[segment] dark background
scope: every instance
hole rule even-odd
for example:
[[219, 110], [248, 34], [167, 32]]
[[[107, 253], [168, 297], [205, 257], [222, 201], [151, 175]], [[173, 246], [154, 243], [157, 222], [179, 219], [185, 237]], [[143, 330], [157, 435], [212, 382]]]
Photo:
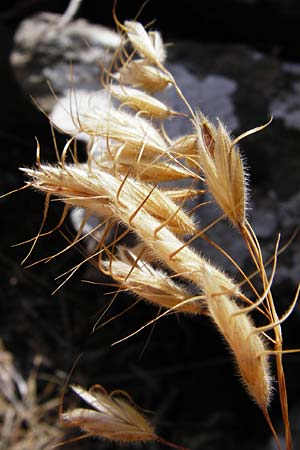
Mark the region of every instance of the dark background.
[[[208, 2], [192, 0], [176, 2], [168, 0], [150, 0], [145, 6], [140, 17], [144, 23], [156, 19], [157, 28], [162, 30], [169, 36], [195, 39], [204, 42], [231, 42], [246, 43], [267, 52], [277, 51], [283, 58], [296, 60], [300, 59], [298, 31], [300, 16], [299, 2], [295, 0], [217, 0]], [[1, 1], [1, 22], [10, 28], [14, 28], [23, 18], [38, 11], [49, 11], [61, 13], [65, 10], [68, 4], [67, 0], [14, 0], [14, 1]], [[78, 14], [93, 22], [113, 26], [111, 10], [113, 2], [110, 0], [100, 1], [84, 0]], [[118, 17], [122, 20], [135, 17], [143, 2], [134, 0], [119, 0], [117, 6]]]
[[[81, 283], [80, 279], [89, 277], [83, 269], [52, 298], [51, 293], [58, 284], [53, 279], [82, 258], [69, 252], [46, 266], [42, 264], [26, 270], [19, 265], [27, 249], [10, 246], [34, 235], [40, 223], [43, 201], [38, 195], [24, 191], [1, 200], [1, 233], [0, 256], [1, 272], [0, 313], [1, 335], [6, 348], [13, 353], [20, 371], [25, 375], [29, 373], [35, 353], [43, 355], [43, 373], [54, 373], [61, 384], [80, 350], [85, 352], [74, 373], [74, 380], [86, 386], [98, 382], [110, 389], [121, 388], [129, 391], [140, 406], [154, 410], [160, 433], [174, 441], [184, 444], [186, 436], [194, 436], [194, 449], [212, 450], [263, 449], [269, 438], [269, 431], [259, 410], [249, 399], [239, 381], [227, 351], [211, 324], [203, 317], [198, 320], [172, 317], [158, 323], [149, 337], [149, 329], [118, 347], [109, 348], [113, 341], [124, 336], [154, 317], [155, 309], [141, 304], [129, 314], [112, 322], [90, 337], [90, 331], [103, 306], [102, 288]], [[143, 23], [156, 19], [156, 28], [162, 31], [165, 40], [176, 38], [198, 40], [202, 42], [245, 43], [254, 48], [283, 59], [300, 61], [299, 25], [300, 21], [300, 6], [298, 1], [241, 1], [161, 1], [151, 0], [140, 15]], [[32, 165], [35, 159], [35, 146], [34, 135], [38, 135], [46, 159], [53, 160], [53, 149], [48, 122], [29, 102], [14, 80], [8, 61], [12, 45], [14, 32], [22, 19], [38, 11], [64, 12], [67, 0], [1, 1], [0, 18], [1, 47], [0, 54], [0, 93], [1, 97], [0, 124], [0, 188], [2, 193], [23, 185], [23, 177], [18, 171], [18, 167]], [[84, 0], [77, 15], [94, 22], [113, 27], [112, 1], [98, 1]], [[40, 241], [34, 254], [35, 261], [65, 246], [61, 236], [57, 234]], [[120, 20], [134, 18], [142, 2], [118, 0], [117, 13]], [[106, 444], [88, 442], [70, 444], [69, 448], [107, 448]], [[57, 222], [59, 215], [54, 209], [49, 216], [48, 229]], [[272, 409], [275, 424], [280, 422], [278, 405], [275, 399]], [[121, 310], [131, 303], [124, 296]], [[117, 307], [111, 311], [111, 315], [120, 312]], [[289, 370], [292, 378], [293, 360]], [[292, 405], [297, 399], [291, 398]], [[159, 448], [154, 445], [146, 448]]]
[[[297, 36], [297, 29], [300, 17], [299, 5], [297, 1], [275, 1], [232, 1], [228, 0], [207, 2], [190, 0], [181, 2], [163, 1], [154, 0], [148, 3], [145, 7], [143, 22], [150, 21], [155, 17], [157, 26], [171, 37], [191, 38], [203, 42], [235, 42], [246, 43], [268, 52], [276, 49], [283, 57], [295, 59], [300, 58], [299, 43]], [[134, 16], [140, 2], [134, 1], [120, 2], [117, 7], [121, 18], [129, 18]], [[89, 20], [93, 20], [93, 14], [87, 4], [83, 4], [82, 9], [84, 15], [86, 14]], [[105, 16], [105, 22], [112, 25], [110, 7], [106, 5]], [[101, 9], [98, 16], [101, 17]]]

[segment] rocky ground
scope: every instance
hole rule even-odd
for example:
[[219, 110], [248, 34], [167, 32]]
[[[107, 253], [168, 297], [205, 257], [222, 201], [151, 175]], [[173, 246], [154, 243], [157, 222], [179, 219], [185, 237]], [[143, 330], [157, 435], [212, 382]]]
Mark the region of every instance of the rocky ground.
[[[0, 412], [3, 419], [0, 449], [48, 449], [54, 441], [66, 439], [56, 423], [61, 388], [78, 354], [83, 354], [74, 371], [72, 382], [88, 386], [99, 382], [109, 390], [119, 388], [127, 390], [141, 407], [151, 411], [159, 433], [170, 440], [196, 450], [273, 449], [270, 434], [261, 414], [238, 382], [230, 355], [207, 318], [192, 320], [188, 317], [169, 317], [157, 323], [154, 329], [145, 331], [117, 346], [110, 345], [154, 317], [156, 311], [149, 306], [141, 305], [92, 334], [91, 330], [107, 303], [104, 287], [85, 284], [80, 280], [97, 277], [91, 267], [84, 267], [52, 297], [51, 293], [60, 283], [54, 279], [82, 259], [76, 251], [67, 252], [47, 265], [41, 264], [25, 269], [26, 265], [54, 253], [66, 245], [60, 233], [41, 239], [29, 259], [21, 266], [30, 246], [11, 247], [35, 235], [42, 219], [43, 201], [38, 194], [24, 190], [0, 200], [1, 222], [0, 264], [1, 268], [0, 317], [2, 346], [0, 376]], [[229, 2], [232, 8], [226, 11], [216, 1], [214, 9], [192, 10], [194, 2], [185, 2], [180, 11], [175, 8], [172, 23], [168, 22], [164, 10], [160, 16], [159, 4], [154, 1], [145, 14], [146, 19], [156, 17], [166, 41], [174, 42], [169, 51], [169, 66], [193, 107], [198, 107], [211, 118], [220, 117], [235, 135], [265, 123], [273, 116], [273, 122], [261, 132], [242, 141], [241, 146], [249, 168], [251, 192], [249, 217], [261, 242], [266, 259], [272, 254], [278, 232], [282, 237], [282, 244], [288, 241], [300, 222], [300, 53], [294, 40], [300, 9], [295, 2], [268, 2], [260, 9], [256, 1]], [[85, 53], [76, 29], [64, 43], [64, 35], [55, 36], [42, 48], [38, 46], [30, 60], [24, 35], [16, 42], [16, 32], [25, 19], [30, 20], [26, 38], [35, 37], [41, 19], [32, 19], [32, 14], [41, 11], [62, 13], [61, 3], [15, 1], [0, 13], [1, 22], [0, 85], [1, 92], [0, 153], [0, 191], [4, 193], [22, 186], [25, 180], [18, 168], [32, 165], [35, 160], [35, 135], [40, 141], [43, 160], [55, 161], [51, 132], [47, 118], [38, 110], [28, 95], [45, 102], [44, 107], [50, 109], [52, 98], [44, 79], [48, 77], [59, 95], [68, 84], [68, 62], [71, 54], [80, 56], [76, 62], [76, 88], [94, 89], [99, 77], [95, 67], [100, 55], [93, 51], [93, 41]], [[279, 311], [284, 312], [292, 300], [300, 275], [300, 240], [299, 234], [280, 257], [273, 291]], [[300, 404], [299, 390], [300, 356], [291, 354], [285, 360], [287, 381], [295, 448], [299, 446], [300, 432], [299, 426]], [[216, 227], [216, 236], [246, 269], [249, 262], [239, 240], [224, 222]], [[300, 313], [298, 306], [283, 327], [286, 348], [298, 348], [300, 340]], [[100, 12], [92, 10], [83, 2], [80, 12], [82, 18], [103, 25], [113, 26], [105, 5], [102, 22]], [[69, 449], [107, 449], [107, 443], [88, 440], [68, 444]], [[111, 316], [130, 305], [131, 301], [124, 295], [111, 311]], [[271, 411], [275, 426], [280, 430], [279, 407], [275, 396]], [[57, 208], [51, 207], [46, 229], [51, 229], [59, 219]], [[168, 130], [175, 136], [185, 130], [186, 122]], [[210, 256], [227, 270], [232, 270], [214, 251]], [[177, 106], [177, 99], [171, 95], [166, 99], [173, 108]], [[121, 9], [119, 14], [134, 17], [134, 11]], [[252, 39], [245, 13], [252, 17]], [[279, 17], [289, 25], [285, 35]], [[57, 136], [58, 144], [63, 145], [64, 137]], [[159, 446], [153, 444], [144, 447], [153, 450]]]

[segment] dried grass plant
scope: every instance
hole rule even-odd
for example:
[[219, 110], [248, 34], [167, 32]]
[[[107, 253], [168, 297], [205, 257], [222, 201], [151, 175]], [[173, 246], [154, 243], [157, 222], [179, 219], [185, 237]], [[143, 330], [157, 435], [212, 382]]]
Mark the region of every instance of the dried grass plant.
[[[284, 352], [281, 324], [293, 310], [298, 298], [299, 287], [288, 311], [281, 318], [277, 315], [271, 291], [279, 250], [279, 237], [271, 261], [265, 262], [259, 242], [247, 218], [247, 207], [249, 191], [244, 159], [238, 147], [241, 140], [250, 134], [262, 130], [263, 125], [232, 139], [221, 120], [215, 125], [199, 111], [193, 111], [173, 76], [165, 67], [166, 49], [159, 32], [149, 31], [138, 21], [119, 22], [114, 11], [115, 20], [122, 42], [102, 80], [103, 87], [101, 93], [87, 94], [83, 103], [76, 102], [76, 92], [72, 92], [70, 98], [57, 101], [73, 121], [71, 130], [52, 117], [52, 126], [71, 135], [61, 154], [56, 148], [58, 160], [55, 165], [41, 164], [39, 143], [37, 147], [36, 168], [21, 168], [29, 180], [25, 185], [45, 194], [46, 198], [42, 224], [37, 235], [27, 242], [33, 243], [28, 258], [39, 238], [48, 233], [43, 231], [51, 198], [58, 200], [66, 205], [57, 229], [64, 223], [69, 208], [84, 208], [84, 218], [77, 234], [64, 251], [80, 243], [88, 235], [82, 231], [91, 214], [98, 217], [98, 225], [87, 233], [94, 242], [94, 251], [78, 265], [65, 273], [63, 284], [87, 261], [93, 262], [101, 272], [113, 278], [117, 292], [126, 291], [159, 307], [159, 316], [144, 327], [170, 313], [208, 316], [229, 346], [242, 382], [250, 396], [261, 410], [271, 429], [279, 449], [282, 448], [267, 411], [273, 396], [279, 395], [285, 434], [285, 450], [291, 450], [292, 445], [285, 380], [282, 359]], [[146, 419], [132, 404], [127, 395], [107, 394], [100, 386], [89, 391], [77, 386], [72, 390], [95, 409], [77, 409], [62, 413], [62, 422], [68, 426], [80, 427], [87, 436], [94, 435], [122, 443], [156, 440], [161, 440]], [[208, 238], [208, 230], [214, 226], [215, 222], [202, 230], [195, 217], [195, 212], [208, 203], [201, 197], [207, 190], [223, 212], [219, 220], [227, 219], [245, 241], [245, 248], [255, 264], [255, 273], [247, 275], [229, 255], [215, 242]], [[182, 101], [191, 125], [191, 133], [174, 140], [169, 137], [164, 128], [164, 120], [175, 120], [179, 113], [154, 96], [165, 89], [174, 89]], [[235, 280], [192, 246], [196, 239], [206, 239], [231, 260], [237, 274]], [[76, 150], [76, 139], [84, 136], [87, 146], [86, 163], [78, 162]], [[132, 247], [124, 245], [124, 237], [133, 232], [137, 239]], [[275, 357], [277, 374], [271, 373], [270, 357]], [[264, 325], [256, 326], [252, 313], [260, 317]], [[267, 275], [267, 263], [272, 265], [271, 275]], [[125, 232], [116, 233], [120, 224]], [[190, 207], [190, 198], [197, 207]], [[44, 259], [54, 259], [59, 253]]]
[[0, 413], [1, 421], [0, 446], [1, 450], [26, 450], [30, 449], [35, 450], [50, 450], [55, 445], [62, 440], [64, 434], [62, 428], [58, 426], [57, 421], [56, 412], [60, 402], [60, 398], [55, 395], [55, 387], [51, 381], [45, 384], [43, 392], [38, 392], [39, 376], [39, 365], [41, 361], [36, 360], [34, 364], [34, 368], [26, 379], [21, 375], [16, 366], [12, 354], [6, 350], [0, 341]]

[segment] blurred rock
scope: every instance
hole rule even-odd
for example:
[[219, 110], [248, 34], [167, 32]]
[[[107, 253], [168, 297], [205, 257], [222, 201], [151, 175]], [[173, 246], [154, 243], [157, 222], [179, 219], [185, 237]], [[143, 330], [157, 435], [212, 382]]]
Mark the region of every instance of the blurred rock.
[[47, 113], [51, 110], [56, 101], [47, 83], [49, 83], [58, 97], [62, 95], [66, 89], [74, 88], [82, 88], [94, 90], [99, 89], [99, 83], [102, 65], [106, 65], [111, 59], [112, 53], [119, 44], [120, 39], [117, 33], [105, 27], [98, 25], [93, 25], [82, 19], [75, 20], [62, 28], [58, 27], [60, 15], [51, 13], [40, 13], [24, 20], [20, 25], [15, 35], [15, 43], [11, 58], [11, 63], [16, 78], [26, 93], [31, 96]]

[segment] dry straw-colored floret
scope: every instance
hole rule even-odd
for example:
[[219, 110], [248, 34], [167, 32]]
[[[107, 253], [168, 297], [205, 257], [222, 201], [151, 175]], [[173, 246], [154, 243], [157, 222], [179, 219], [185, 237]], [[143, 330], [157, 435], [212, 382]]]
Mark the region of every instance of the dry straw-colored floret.
[[123, 86], [115, 85], [110, 85], [109, 91], [112, 95], [120, 101], [122, 106], [126, 105], [132, 108], [132, 109], [140, 111], [140, 113], [150, 116], [156, 119], [165, 119], [173, 115], [178, 115], [179, 113], [170, 109], [170, 108], [161, 101], [146, 93], [140, 90], [133, 88]]
[[153, 66], [141, 59], [137, 60], [131, 60], [125, 63], [116, 74], [113, 75], [113, 78], [119, 82], [122, 87], [125, 84], [131, 85], [135, 88], [142, 89], [149, 93], [153, 93], [162, 91], [167, 88], [171, 81], [169, 75], [158, 68]]
[[[91, 161], [94, 167], [103, 169], [112, 174], [130, 174], [130, 176], [140, 181], [155, 184], [171, 181], [175, 181], [192, 178], [198, 179], [197, 175], [184, 167], [182, 164], [171, 163], [167, 163], [168, 158], [163, 157], [149, 159], [145, 153], [141, 153], [139, 158], [135, 159], [136, 155], [130, 153], [123, 147], [109, 145], [109, 152], [103, 152], [103, 146], [98, 153], [96, 143], [91, 150]], [[189, 197], [189, 189], [184, 189], [185, 197], [182, 189], [181, 193], [181, 199]], [[175, 197], [179, 198], [180, 195], [173, 195], [173, 191], [168, 191], [171, 198]], [[199, 192], [199, 190], [194, 190], [192, 196]]]
[[88, 391], [79, 386], [72, 386], [73, 391], [94, 409], [76, 408], [68, 412], [64, 412], [61, 416], [62, 423], [66, 426], [73, 427], [78, 426], [90, 436], [97, 436], [112, 441], [116, 441], [126, 443], [132, 442], [133, 443], [143, 441], [153, 441], [157, 439], [154, 429], [141, 413], [130, 403], [129, 397], [120, 392], [111, 393], [109, 396], [104, 389], [100, 385], [95, 385]]
[[163, 63], [166, 57], [166, 53], [160, 33], [156, 32], [149, 32], [148, 34], [142, 24], [136, 21], [125, 21], [124, 26], [128, 39], [134, 48], [140, 55], [151, 63], [157, 64]]
[[32, 178], [32, 186], [46, 193], [58, 196], [67, 204], [83, 207], [100, 216], [112, 216], [115, 209], [115, 214], [118, 219], [118, 206], [122, 204], [129, 215], [127, 221], [131, 220], [140, 204], [144, 204], [143, 208], [151, 214], [154, 219], [165, 221], [170, 229], [177, 233], [192, 233], [196, 231], [196, 226], [191, 218], [165, 194], [155, 186], [146, 185], [129, 177], [116, 177], [102, 170], [89, 168], [86, 164], [81, 165], [69, 165], [64, 167], [47, 165], [41, 165], [37, 170], [31, 169], [21, 169]]
[[200, 302], [186, 302], [192, 296], [183, 285], [175, 282], [167, 273], [152, 266], [152, 265], [140, 258], [130, 250], [119, 246], [118, 259], [106, 260], [101, 262], [101, 270], [119, 283], [121, 289], [127, 290], [135, 294], [140, 298], [145, 299], [158, 306], [169, 309], [176, 307], [177, 311], [197, 314], [201, 313], [203, 308]]
[[199, 172], [200, 167], [200, 160], [199, 151], [197, 143], [197, 135], [195, 134], [188, 135], [182, 136], [174, 140], [171, 145], [170, 150], [173, 154], [182, 157], [184, 157], [185, 165]]
[[[66, 443], [92, 436], [103, 439], [110, 443], [115, 442], [122, 445], [126, 445], [130, 444], [134, 445], [146, 442], [159, 442], [166, 446], [174, 448], [178, 450], [189, 450], [185, 448], [172, 443], [157, 435], [153, 427], [142, 412], [136, 407], [131, 398], [125, 391], [118, 390], [109, 393], [100, 385], [94, 385], [88, 391], [80, 386], [71, 386], [72, 390], [85, 402], [92, 408], [76, 408], [65, 412], [61, 412], [60, 416], [62, 424], [67, 427], [80, 427], [85, 434], [76, 438], [65, 442]], [[62, 446], [64, 442], [55, 447]]]
[[214, 198], [225, 214], [235, 227], [240, 228], [245, 221], [246, 206], [247, 200], [246, 178], [243, 160], [238, 149], [235, 146], [222, 123], [219, 121], [217, 129], [205, 119], [202, 115], [198, 115], [195, 123], [198, 139], [198, 147], [200, 163], [209, 189]]
[[245, 386], [249, 393], [262, 410], [266, 411], [271, 398], [272, 388], [271, 378], [268, 357], [266, 353], [267, 348], [263, 338], [259, 334], [255, 332], [255, 326], [249, 315], [245, 314], [241, 308], [236, 303], [234, 299], [221, 293], [218, 294], [216, 287], [212, 279], [207, 278], [204, 282], [204, 290], [209, 314], [215, 323], [218, 329], [229, 345], [235, 357], [237, 367], [240, 373]]
[[101, 113], [95, 114], [91, 113], [81, 114], [78, 119], [76, 124], [79, 132], [83, 132], [91, 136], [99, 136], [108, 137], [122, 143], [127, 147], [139, 153], [142, 147], [146, 151], [152, 152], [155, 155], [164, 153], [167, 149], [167, 144], [163, 137], [150, 121], [127, 112], [115, 109], [111, 106], [109, 110], [105, 110]]

